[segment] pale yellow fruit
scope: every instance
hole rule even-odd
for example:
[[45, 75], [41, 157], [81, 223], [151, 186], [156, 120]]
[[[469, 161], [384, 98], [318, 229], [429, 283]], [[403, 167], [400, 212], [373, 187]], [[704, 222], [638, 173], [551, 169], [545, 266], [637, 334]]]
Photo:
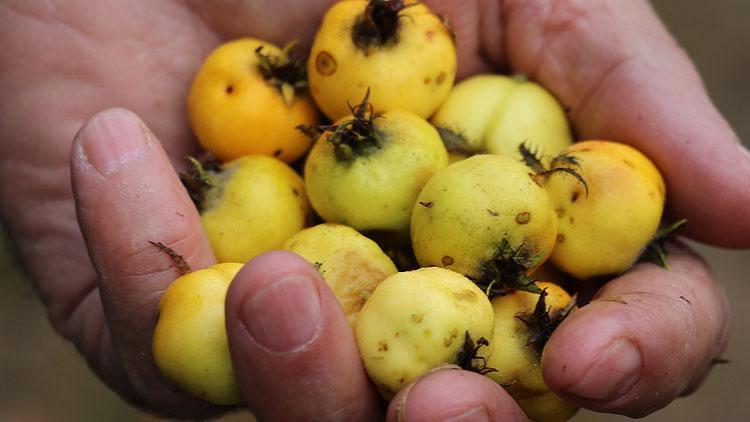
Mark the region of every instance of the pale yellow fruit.
[[280, 248], [287, 239], [305, 227], [311, 209], [305, 193], [304, 181], [288, 166], [275, 158], [257, 155], [243, 157], [223, 165], [223, 171], [212, 174], [216, 185], [206, 193], [205, 207], [201, 214], [201, 219], [215, 256], [219, 262], [245, 262], [264, 252]]
[[[493, 336], [495, 347], [489, 354], [481, 350], [479, 354], [487, 358], [487, 366], [496, 370], [485, 374], [503, 386], [530, 418], [539, 421], [565, 421], [575, 413], [576, 407], [566, 402], [552, 392], [544, 382], [541, 369], [541, 354], [530, 341], [533, 326], [526, 323], [532, 321], [532, 314], [539, 299], [539, 294], [520, 291], [515, 291], [506, 295], [493, 297], [492, 302], [495, 317]], [[559, 286], [546, 282], [536, 282], [537, 287], [546, 291], [545, 301], [547, 310], [552, 314], [563, 312], [572, 300], [571, 296]]]
[[391, 260], [375, 242], [349, 227], [343, 225], [326, 223], [302, 230], [287, 240], [282, 248], [295, 252], [317, 267], [323, 278], [337, 297], [342, 308], [350, 323], [354, 324], [358, 312], [380, 282], [390, 275], [397, 273], [397, 269]]
[[550, 259], [557, 267], [579, 279], [620, 273], [630, 268], [658, 230], [665, 202], [665, 184], [656, 166], [642, 153], [627, 145], [606, 141], [584, 141], [565, 149], [566, 154], [577, 159], [581, 166], [570, 166], [582, 176], [588, 186], [589, 194], [585, 194], [584, 186], [573, 177], [564, 173], [553, 173], [545, 178], [544, 187], [554, 204], [559, 219], [557, 244]]
[[449, 270], [431, 267], [392, 275], [379, 285], [360, 311], [355, 327], [355, 331], [365, 368], [381, 394], [387, 399], [392, 398], [395, 393], [427, 371], [445, 364], [455, 364], [464, 348], [468, 335], [473, 343], [483, 338], [489, 341], [489, 345], [482, 348], [490, 350], [493, 344], [492, 339], [493, 314], [492, 307], [486, 295], [464, 276]]
[[[407, 232], [413, 206], [422, 187], [433, 174], [447, 165], [448, 159], [447, 153], [435, 129], [425, 120], [410, 112], [402, 110], [390, 110], [375, 118], [373, 124], [376, 134], [373, 146], [365, 148], [360, 152], [352, 152], [350, 157], [342, 157], [331, 140], [334, 132], [328, 131], [322, 134], [310, 152], [304, 170], [306, 187], [312, 206], [325, 221], [341, 223], [359, 230], [390, 230]], [[351, 116], [338, 121], [340, 125], [352, 120]]]
[[555, 156], [573, 142], [571, 132], [564, 109], [552, 95], [541, 86], [524, 78], [485, 74], [471, 77], [456, 84], [442, 105], [435, 113], [431, 121], [441, 132], [448, 131], [463, 138], [466, 143], [465, 148], [479, 152], [503, 155], [520, 160], [519, 145], [523, 143], [528, 147], [542, 155]]
[[228, 288], [236, 273], [242, 268], [242, 264], [234, 263], [223, 263], [204, 269], [193, 271], [178, 278], [168, 288], [160, 302], [158, 319], [154, 333], [152, 349], [156, 365], [162, 374], [184, 390], [209, 402], [227, 405], [241, 403], [243, 399], [235, 378], [231, 361], [225, 324], [225, 299]]
[[308, 62], [308, 75], [311, 94], [320, 108], [332, 121], [349, 114], [348, 104], [357, 104], [369, 89], [371, 93], [371, 101], [377, 111], [399, 108], [411, 111], [424, 118], [429, 117], [439, 106], [447, 95], [454, 81], [457, 63], [455, 46], [450, 32], [438, 16], [434, 14], [422, 3], [406, 1], [407, 6], [398, 13], [395, 36], [381, 45], [378, 41], [364, 47], [362, 38], [355, 35], [357, 23], [362, 21], [368, 2], [364, 0], [336, 2], [327, 12], [313, 43]]
[[297, 90], [292, 98], [284, 96], [279, 88], [265, 78], [259, 69], [259, 58], [256, 49], [262, 48], [261, 53], [277, 56], [282, 52], [275, 45], [253, 38], [243, 38], [220, 45], [207, 57], [194, 79], [188, 97], [188, 113], [191, 125], [200, 144], [222, 161], [227, 161], [251, 154], [273, 155], [286, 162], [294, 162], [311, 146], [310, 139], [295, 128], [299, 125], [314, 126], [318, 121], [318, 113], [312, 101], [303, 91]]
[[486, 276], [487, 265], [496, 261], [500, 253], [516, 251], [525, 263], [524, 273], [529, 273], [544, 262], [551, 252], [555, 242], [557, 220], [552, 205], [543, 189], [536, 184], [527, 167], [507, 157], [495, 155], [477, 155], [462, 161], [453, 163], [433, 176], [421, 191], [413, 211], [411, 226], [412, 243], [417, 260], [423, 266], [439, 266], [451, 269], [474, 279], [481, 279]]

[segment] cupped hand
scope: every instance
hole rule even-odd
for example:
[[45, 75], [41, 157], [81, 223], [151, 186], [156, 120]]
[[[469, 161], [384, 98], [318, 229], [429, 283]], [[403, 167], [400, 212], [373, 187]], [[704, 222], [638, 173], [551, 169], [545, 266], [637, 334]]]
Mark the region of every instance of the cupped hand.
[[[149, 351], [159, 297], [177, 273], [168, 258], [147, 243], [160, 240], [182, 254], [195, 269], [214, 261], [196, 212], [174, 173], [196, 146], [185, 117], [185, 100], [190, 81], [202, 58], [221, 40], [248, 34], [282, 43], [294, 38], [309, 42], [328, 1], [92, 2], [80, 0], [60, 6], [8, 0], [0, 8], [0, 36], [6, 43], [0, 58], [0, 124], [2, 177], [0, 215], [49, 311], [53, 326], [79, 348], [97, 374], [130, 401], [159, 414], [198, 417], [223, 411], [180, 392], [157, 373]], [[740, 205], [750, 203], [750, 160], [730, 128], [711, 103], [692, 64], [662, 26], [646, 1], [476, 1], [471, 2], [427, 1], [454, 24], [459, 50], [459, 77], [494, 69], [525, 73], [550, 89], [567, 108], [578, 138], [604, 138], [630, 143], [645, 152], [661, 168], [668, 185], [669, 216], [689, 219], [688, 235], [719, 246], [750, 247], [750, 220]], [[602, 287], [591, 302], [561, 325], [544, 350], [543, 368], [548, 384], [564, 397], [591, 409], [641, 416], [696, 388], [725, 344], [728, 330], [727, 302], [702, 260], [683, 248], [675, 246], [669, 272], [645, 263]], [[235, 278], [227, 302], [227, 323], [235, 367], [250, 408], [262, 419], [292, 419], [312, 415], [325, 419], [372, 419], [384, 412], [361, 367], [351, 332], [333, 297], [315, 271], [292, 255], [278, 252], [256, 258]], [[485, 414], [498, 420], [523, 418], [504, 391], [474, 374], [447, 369], [426, 375], [391, 401], [388, 418], [433, 420], [445, 416]], [[90, 116], [110, 107], [127, 107], [145, 120], [121, 109]], [[72, 170], [75, 201], [68, 176]]]

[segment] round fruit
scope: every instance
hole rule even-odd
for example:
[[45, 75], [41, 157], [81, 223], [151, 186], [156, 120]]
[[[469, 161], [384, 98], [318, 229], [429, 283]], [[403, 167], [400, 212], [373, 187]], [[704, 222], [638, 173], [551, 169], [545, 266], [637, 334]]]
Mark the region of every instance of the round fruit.
[[347, 226], [327, 223], [319, 225], [300, 231], [285, 242], [283, 248], [296, 253], [315, 265], [330, 288], [336, 295], [349, 322], [354, 324], [357, 314], [380, 282], [390, 275], [397, 273], [397, 269], [391, 260], [375, 242]]
[[230, 283], [243, 265], [236, 263], [223, 263], [204, 269], [191, 272], [180, 277], [171, 284], [161, 299], [158, 319], [154, 334], [152, 349], [156, 364], [161, 373], [187, 392], [213, 403], [228, 405], [240, 403], [243, 399], [235, 378], [231, 361], [225, 324], [225, 298]]
[[306, 84], [304, 64], [293, 56], [289, 49], [282, 50], [267, 42], [251, 38], [244, 38], [221, 45], [208, 56], [194, 79], [188, 98], [188, 115], [195, 134], [202, 146], [222, 161], [229, 161], [244, 155], [257, 154], [272, 155], [286, 162], [294, 162], [310, 147], [310, 140], [295, 128], [299, 125], [317, 125], [317, 112], [312, 102], [300, 88]]
[[411, 211], [421, 188], [433, 174], [447, 165], [447, 153], [436, 131], [427, 121], [408, 111], [391, 110], [381, 114], [366, 111], [366, 100], [355, 109], [354, 116], [346, 117], [321, 135], [309, 154], [304, 170], [306, 187], [313, 207], [325, 221], [342, 223], [358, 230], [383, 230], [408, 231]]
[[523, 287], [525, 277], [546, 260], [555, 244], [557, 220], [552, 206], [546, 194], [524, 165], [504, 156], [492, 155], [478, 155], [452, 164], [431, 177], [420, 193], [412, 215], [411, 231], [414, 252], [421, 266], [438, 266], [451, 269], [472, 278], [488, 288], [495, 286]]
[[418, 270], [400, 273], [390, 276], [379, 285], [360, 311], [355, 327], [355, 333], [367, 373], [387, 400], [399, 390], [427, 371], [445, 364], [470, 363], [476, 350], [474, 344], [489, 344], [484, 348], [491, 349], [493, 317], [492, 307], [486, 295], [472, 282], [460, 274], [441, 268], [423, 268]]
[[369, 88], [372, 92], [372, 101], [376, 110], [406, 109], [424, 118], [428, 117], [439, 107], [452, 86], [456, 71], [456, 52], [452, 35], [441, 19], [420, 2], [397, 0], [354, 0], [335, 3], [326, 14], [313, 43], [308, 63], [310, 90], [320, 109], [334, 121], [350, 113], [347, 104], [356, 104]]
[[522, 158], [518, 151], [522, 143], [542, 156], [555, 156], [574, 141], [573, 140], [564, 109], [549, 92], [539, 85], [522, 77], [512, 77], [485, 74], [471, 77], [460, 82], [453, 88], [443, 104], [436, 112], [430, 121], [438, 128], [450, 152], [464, 156], [479, 152], [503, 155], [516, 159]]
[[310, 210], [302, 178], [283, 162], [271, 157], [257, 155], [242, 157], [215, 169], [200, 170], [193, 180], [198, 188], [191, 193], [199, 208], [203, 225], [218, 262], [244, 262], [264, 252], [281, 247], [286, 240], [304, 227], [309, 218]]
[[632, 147], [619, 143], [604, 141], [586, 141], [575, 144], [564, 151], [564, 157], [574, 157], [576, 164], [567, 163], [562, 166], [576, 170], [588, 185], [588, 196], [581, 184], [567, 173], [554, 172], [544, 178], [544, 187], [554, 204], [559, 220], [557, 242], [551, 260], [557, 267], [579, 279], [619, 273], [630, 268], [658, 230], [665, 201], [665, 184], [656, 166], [644, 155]]

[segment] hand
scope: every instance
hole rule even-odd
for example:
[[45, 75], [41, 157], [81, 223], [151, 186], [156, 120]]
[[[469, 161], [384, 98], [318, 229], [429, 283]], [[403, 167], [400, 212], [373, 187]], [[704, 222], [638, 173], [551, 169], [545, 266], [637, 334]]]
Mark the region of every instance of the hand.
[[[308, 42], [325, 8], [324, 1], [286, 4], [227, 0], [208, 3], [136, 2], [76, 2], [57, 9], [13, 0], [0, 7], [1, 36], [6, 42], [0, 77], [0, 133], [4, 160], [0, 172], [6, 182], [0, 189], [2, 219], [24, 259], [57, 329], [76, 344], [100, 376], [131, 401], [162, 414], [199, 417], [220, 411], [173, 389], [156, 371], [150, 356], [150, 338], [159, 296], [176, 274], [167, 258], [146, 244], [155, 239], [174, 247], [195, 269], [214, 262], [196, 213], [175, 177], [169, 158], [179, 167], [195, 146], [185, 118], [184, 102], [189, 82], [203, 57], [220, 40], [249, 33], [281, 44], [295, 37]], [[750, 160], [741, 153], [735, 134], [710, 103], [693, 66], [662, 27], [645, 1], [619, 2], [602, 0], [583, 8], [576, 1], [529, 2], [478, 1], [450, 11], [448, 1], [427, 2], [452, 20], [459, 40], [460, 77], [497, 67], [527, 74], [552, 90], [567, 107], [580, 138], [608, 138], [633, 144], [652, 158], [666, 175], [672, 217], [688, 217], [691, 237], [722, 246], [749, 247], [750, 221], [739, 205], [749, 201]], [[720, 290], [698, 257], [677, 249], [669, 272], [645, 264], [603, 287], [594, 301], [561, 326], [544, 353], [545, 378], [556, 391], [586, 407], [638, 416], [655, 410], [698, 384], [727, 338], [727, 308]], [[380, 413], [379, 402], [365, 380], [351, 335], [330, 294], [316, 274], [289, 255], [277, 253], [258, 258], [237, 276], [228, 299], [228, 328], [238, 375], [251, 409], [264, 419], [310, 415], [361, 420]], [[519, 416], [518, 410], [500, 388], [464, 371], [440, 371], [429, 374], [393, 401], [388, 415], [430, 419], [483, 406], [495, 416]], [[252, 298], [261, 297], [270, 315], [283, 315], [285, 297], [263, 288], [272, 280], [284, 280], [290, 286], [314, 286], [320, 305], [308, 304], [308, 311], [322, 316], [318, 323], [296, 331], [292, 320], [267, 318], [289, 328], [291, 348], [262, 342], [263, 329], [242, 322], [243, 309], [258, 317]], [[113, 110], [89, 121], [76, 138], [71, 159], [80, 225], [76, 220], [68, 179], [70, 140], [90, 115], [117, 104], [143, 115], [151, 132], [131, 114]], [[624, 351], [633, 344], [637, 353], [630, 360], [625, 353], [602, 353], [612, 344]]]

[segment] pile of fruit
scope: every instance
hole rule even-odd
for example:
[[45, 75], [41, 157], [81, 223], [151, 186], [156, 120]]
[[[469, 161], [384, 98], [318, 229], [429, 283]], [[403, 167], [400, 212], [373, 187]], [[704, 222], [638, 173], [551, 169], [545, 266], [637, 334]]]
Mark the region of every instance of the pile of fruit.
[[163, 298], [152, 348], [159, 369], [184, 390], [215, 403], [231, 404], [243, 401], [233, 375], [224, 326], [224, 301], [228, 284], [244, 262], [264, 252], [282, 248], [299, 254], [319, 270], [351, 322], [367, 373], [386, 400], [422, 374], [441, 365], [454, 364], [486, 375], [501, 384], [534, 420], [567, 420], [576, 409], [545, 386], [540, 367], [541, 353], [552, 332], [575, 307], [575, 299], [559, 283], [611, 276], [627, 271], [646, 251], [663, 258], [657, 244], [666, 188], [657, 168], [643, 154], [624, 144], [601, 140], [573, 141], [564, 110], [546, 89], [521, 76], [477, 75], [454, 85], [457, 63], [454, 35], [446, 21], [421, 3], [396, 0], [355, 0], [335, 3], [325, 15], [306, 60], [292, 45], [282, 49], [258, 39], [240, 39], [219, 46], [205, 61], [194, 80], [188, 99], [189, 117], [198, 141], [215, 159], [193, 160], [194, 170], [182, 178], [198, 209], [219, 265], [185, 274], [173, 283]]

